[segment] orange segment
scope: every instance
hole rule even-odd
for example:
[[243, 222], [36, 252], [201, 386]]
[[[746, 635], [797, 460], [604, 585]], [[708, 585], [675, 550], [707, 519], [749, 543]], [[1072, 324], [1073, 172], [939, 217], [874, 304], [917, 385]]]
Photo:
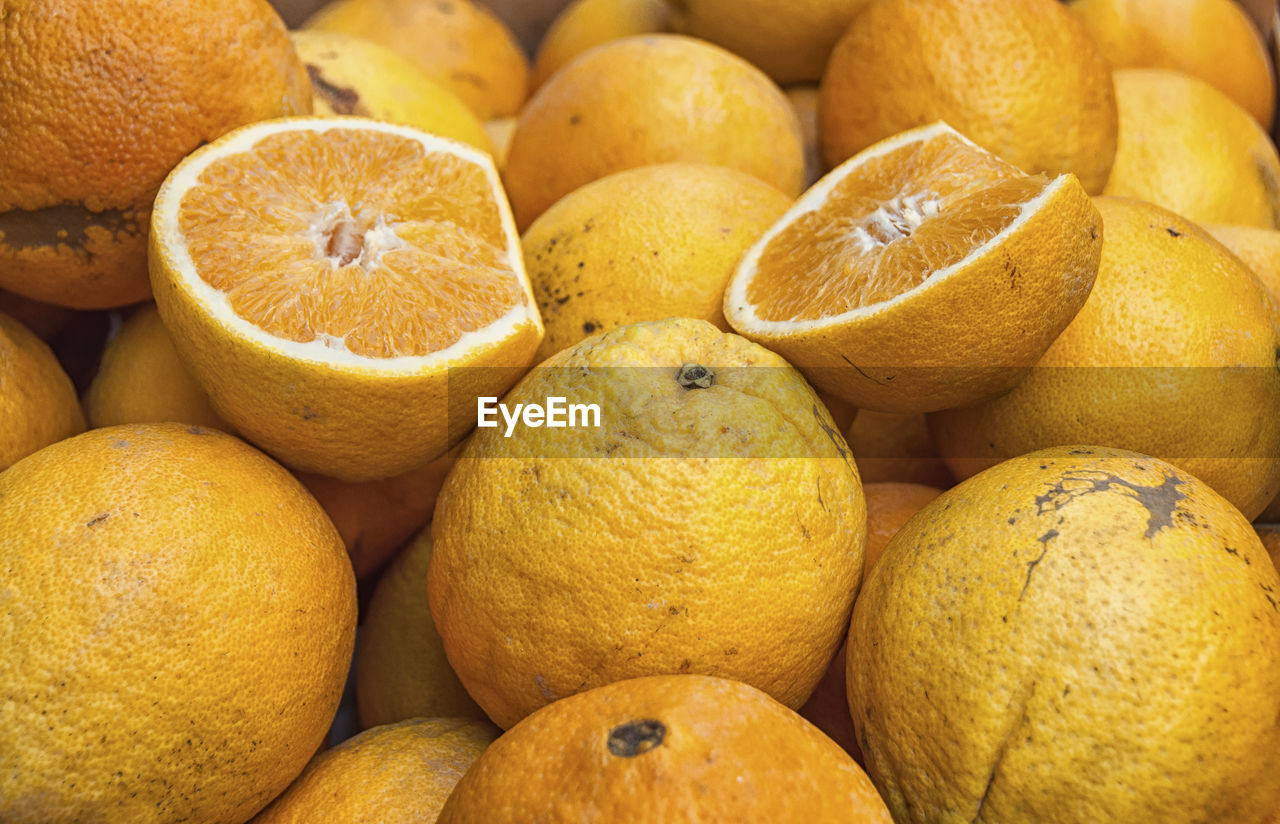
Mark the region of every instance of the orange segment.
[[[180, 356], [220, 414], [243, 435], [294, 468], [358, 483], [398, 475], [437, 458], [474, 424], [474, 397], [469, 405], [463, 395], [500, 395], [529, 364], [543, 334], [510, 211], [491, 156], [470, 146], [407, 127], [361, 118], [297, 118], [264, 122], [232, 133], [191, 155], [170, 174], [157, 198], [153, 223], [151, 266], [158, 307]], [[449, 386], [449, 371], [473, 365], [518, 368], [469, 371], [457, 386]]]
[[[1020, 215], [1026, 202], [1041, 194], [1049, 181], [1043, 176], [1028, 177], [1017, 168], [951, 134], [925, 143], [910, 143], [868, 160], [856, 174], [841, 178], [821, 204], [782, 229], [762, 252], [747, 296], [766, 320], [816, 320], [887, 300], [922, 284], [933, 273], [954, 264], [991, 239]], [[810, 272], [813, 289], [796, 290], [792, 272]]]
[[449, 347], [465, 333], [486, 327], [523, 299], [521, 285], [509, 262], [498, 207], [481, 168], [443, 151], [430, 152], [415, 138], [350, 130], [322, 132], [300, 131], [269, 135], [248, 150], [213, 161], [182, 199], [178, 221], [199, 277], [226, 296], [236, 314], [273, 335], [304, 343], [324, 335], [363, 357], [421, 356]]
[[965, 404], [1009, 390], [1039, 358], [1083, 304], [1096, 275], [1102, 242], [1100, 217], [1075, 175], [1028, 175], [939, 122], [897, 135], [854, 156], [819, 181], [743, 256], [724, 296], [724, 314], [735, 331], [783, 355], [800, 369], [814, 386], [860, 408], [896, 412], [924, 412]]

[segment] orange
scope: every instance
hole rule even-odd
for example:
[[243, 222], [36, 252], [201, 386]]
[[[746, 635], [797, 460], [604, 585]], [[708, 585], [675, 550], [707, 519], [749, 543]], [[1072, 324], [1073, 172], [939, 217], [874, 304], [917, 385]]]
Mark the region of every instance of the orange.
[[492, 146], [480, 120], [454, 92], [434, 79], [409, 58], [367, 39], [326, 31], [302, 30], [291, 33], [292, 41], [311, 78], [315, 115], [357, 115], [415, 127], [434, 134], [455, 139], [492, 153]]
[[1203, 228], [1244, 262], [1263, 283], [1274, 296], [1280, 299], [1280, 230], [1268, 228], [1227, 224], [1204, 224]]
[[497, 735], [497, 730], [487, 723], [455, 718], [421, 718], [369, 729], [317, 755], [289, 788], [252, 820], [252, 824], [305, 824], [322, 821], [341, 821], [347, 824], [412, 824], [435, 821], [448, 796], [460, 778]]
[[[508, 408], [557, 396], [582, 406], [572, 427], [476, 428], [440, 493], [432, 525], [434, 548], [427, 583], [429, 605], [450, 662], [473, 699], [504, 729], [550, 701], [610, 682], [647, 674], [702, 673], [750, 682], [792, 708], [801, 705], [815, 686], [840, 640], [861, 574], [866, 512], [856, 469], [830, 416], [804, 380], [777, 355], [701, 320], [672, 319], [632, 324], [582, 341], [543, 362], [503, 399]], [[519, 518], [494, 517], [514, 500], [520, 500]]]
[[[914, 514], [939, 495], [944, 490], [919, 484], [886, 482], [863, 484], [867, 505], [867, 542], [864, 557], [864, 580], [890, 540]], [[861, 760], [846, 696], [846, 645], [842, 643], [814, 693], [798, 712], [838, 743], [856, 759]]]
[[1084, 303], [1096, 273], [1102, 240], [1100, 218], [1075, 176], [1030, 176], [975, 145], [943, 123], [899, 134], [849, 159], [808, 190], [744, 255], [724, 295], [724, 313], [733, 330], [783, 355], [816, 386], [860, 408], [920, 413], [966, 403], [1007, 390], [1025, 374]]
[[1167, 460], [1209, 484], [1252, 519], [1280, 489], [1280, 374], [1276, 369], [1276, 352], [1280, 350], [1280, 307], [1248, 268], [1194, 224], [1156, 206], [1135, 200], [1097, 198], [1105, 229], [1102, 264], [1089, 301], [1024, 381], [1006, 395], [967, 407], [937, 412], [929, 421], [940, 453], [961, 480], [999, 461], [1042, 448], [1075, 443], [1093, 443], [1138, 451]]
[[303, 29], [340, 33], [377, 42], [411, 60], [464, 101], [481, 120], [517, 114], [527, 95], [529, 63], [511, 31], [488, 9], [464, 0], [331, 0], [305, 22]]
[[629, 36], [667, 31], [670, 10], [665, 0], [575, 0], [564, 7], [554, 19], [537, 48], [531, 87], [535, 89], [541, 85], [552, 75], [579, 55], [599, 45]]
[[780, 84], [817, 82], [821, 77], [836, 43], [858, 13], [870, 4], [870, 0], [793, 0], [781, 6], [771, 0], [666, 0], [673, 11], [671, 23], [674, 30], [715, 43], [743, 57], [759, 67]]
[[1198, 223], [1230, 223], [1276, 228], [1280, 205], [1280, 157], [1265, 130], [1231, 98], [1198, 78], [1165, 69], [1119, 69], [1114, 74], [1120, 117], [1120, 141], [1105, 194], [1147, 200]]
[[803, 186], [803, 146], [797, 117], [783, 93], [761, 71], [723, 49], [688, 37], [660, 34], [617, 39], [584, 53], [545, 82], [530, 99], [517, 121], [504, 170], [504, 180], [521, 231], [557, 200], [582, 185], [614, 172], [643, 165], [681, 161], [720, 164], [752, 174], [793, 198]]
[[1264, 129], [1271, 125], [1275, 106], [1275, 86], [1270, 58], [1263, 38], [1244, 8], [1232, 0], [1073, 0], [1067, 6], [1078, 15], [1108, 61], [1116, 68], [1163, 68], [1176, 70], [1198, 77], [1222, 91], [1249, 112]]
[[1116, 102], [1108, 64], [1078, 19], [1055, 0], [878, 0], [856, 16], [836, 46], [821, 81], [820, 114], [823, 152], [832, 167], [876, 142], [914, 127], [942, 120], [987, 149], [1029, 173], [1074, 173], [1091, 195], [1100, 192], [1107, 180], [1117, 142]]
[[535, 359], [540, 361], [590, 335], [638, 321], [682, 317], [702, 319], [728, 331], [722, 308], [724, 290], [741, 254], [792, 205], [793, 200], [753, 176], [728, 167], [688, 163], [673, 163], [639, 167], [615, 173], [575, 189], [542, 214], [525, 232], [522, 239], [526, 266], [547, 332]]
[[155, 424], [99, 428], [46, 448], [0, 473], [0, 565], [5, 571], [5, 608], [0, 611], [0, 681], [13, 699], [0, 702], [0, 821], [203, 822], [245, 821], [288, 786], [323, 741], [340, 699], [353, 647], [356, 615], [355, 580], [337, 533], [314, 499], [278, 464], [228, 434], [184, 425]]
[[1169, 464], [1137, 453], [1084, 446], [1064, 446], [1013, 458], [945, 492], [914, 516], [889, 543], [856, 602], [848, 644], [849, 703], [867, 768], [897, 821], [1172, 822], [1264, 822], [1280, 803], [1280, 614], [1276, 604], [1280, 578], [1248, 521], [1212, 488]]
[[441, 455], [475, 423], [473, 397], [505, 391], [529, 362], [543, 334], [510, 216], [491, 157], [471, 147], [416, 130], [362, 118], [302, 118], [271, 121], [239, 129], [186, 158], [169, 176], [156, 199], [150, 259], [159, 311], [185, 364], [209, 395], [215, 410], [246, 437], [293, 468], [352, 481], [374, 480], [408, 472]]
[[0, 133], [0, 287], [42, 301], [83, 308], [119, 306], [147, 298], [146, 237], [152, 201], [167, 172], [190, 151], [239, 125], [276, 116], [311, 112], [310, 90], [305, 70], [295, 55], [283, 24], [265, 0], [194, 0], [175, 4], [158, 0], [12, 0], [0, 22], [0, 110], [5, 112], [5, 128]]
[[757, 689], [725, 679], [690, 675], [642, 677], [593, 689], [547, 706], [502, 736], [484, 752], [455, 788], [439, 817], [440, 824], [502, 824], [535, 820], [552, 824], [586, 821], [668, 822], [677, 821], [771, 822], [797, 820], [817, 822], [891, 822], [887, 811], [867, 777], [848, 755], [804, 720]]
[[1261, 524], [1255, 526], [1255, 530], [1274, 565], [1280, 566], [1280, 525], [1272, 524]]
[[72, 382], [49, 347], [28, 328], [8, 315], [0, 312], [0, 422], [0, 471], [39, 449], [84, 431], [86, 423]]
[[430, 519], [438, 492], [459, 451], [456, 447], [443, 455], [418, 468], [403, 474], [380, 480], [352, 483], [313, 473], [297, 472], [296, 476], [316, 498], [330, 517], [343, 540], [358, 578], [365, 578], [374, 574]]
[[133, 423], [173, 422], [193, 424], [233, 433], [234, 429], [214, 411], [206, 393], [194, 380], [180, 359], [154, 305], [146, 304], [132, 313], [105, 347], [98, 370], [85, 396], [84, 405], [89, 424], [96, 427]]
[[367, 728], [417, 717], [462, 717], [486, 720], [486, 716], [466, 691], [450, 666], [429, 609], [425, 584], [432, 552], [431, 531], [429, 527], [421, 531], [382, 573], [364, 614], [355, 665], [356, 698], [361, 726]]
[[897, 482], [920, 484], [947, 489], [954, 483], [950, 470], [940, 456], [929, 431], [926, 416], [918, 413], [888, 413], [861, 409], [845, 432], [845, 436], [857, 464], [864, 483]]

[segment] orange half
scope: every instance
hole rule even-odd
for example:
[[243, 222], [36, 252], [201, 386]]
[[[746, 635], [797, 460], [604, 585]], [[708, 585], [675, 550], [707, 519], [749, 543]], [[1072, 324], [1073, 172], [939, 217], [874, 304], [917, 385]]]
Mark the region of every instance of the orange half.
[[467, 145], [405, 127], [359, 118], [291, 118], [258, 123], [234, 131], [189, 156], [169, 175], [156, 200], [151, 237], [151, 273], [157, 304], [176, 348], [219, 412], [245, 436], [294, 467], [357, 482], [399, 474], [439, 456], [473, 424], [475, 394], [501, 394], [530, 363], [542, 333], [509, 207], [490, 156]]
[[938, 123], [891, 137], [848, 160], [816, 183], [743, 257], [725, 293], [724, 312], [736, 332], [778, 352], [800, 368], [814, 385], [860, 407], [885, 411], [922, 412], [964, 404], [1007, 390], [1032, 366], [1085, 302], [1097, 272], [1102, 242], [1101, 219], [1075, 175], [1028, 175], [943, 124]]

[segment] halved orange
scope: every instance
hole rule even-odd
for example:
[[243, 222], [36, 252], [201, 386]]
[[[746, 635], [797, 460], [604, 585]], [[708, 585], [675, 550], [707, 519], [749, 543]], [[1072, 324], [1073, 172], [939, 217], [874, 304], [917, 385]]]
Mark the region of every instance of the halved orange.
[[823, 177], [744, 255], [725, 293], [724, 314], [734, 330], [788, 358], [817, 387], [860, 407], [884, 411], [929, 411], [968, 403], [1009, 389], [1023, 376], [1084, 304], [1099, 266], [1103, 230], [1098, 213], [1075, 175], [1029, 176], [940, 122], [899, 134], [865, 150]]
[[475, 148], [413, 129], [362, 118], [286, 118], [244, 126], [192, 154], [171, 172], [156, 198], [150, 238], [150, 269], [158, 308], [181, 357], [204, 388], [217, 411], [250, 440], [293, 467], [358, 482], [400, 474], [437, 457], [474, 424], [475, 395], [501, 395], [530, 363], [544, 332], [523, 265], [520, 242], [492, 159]]

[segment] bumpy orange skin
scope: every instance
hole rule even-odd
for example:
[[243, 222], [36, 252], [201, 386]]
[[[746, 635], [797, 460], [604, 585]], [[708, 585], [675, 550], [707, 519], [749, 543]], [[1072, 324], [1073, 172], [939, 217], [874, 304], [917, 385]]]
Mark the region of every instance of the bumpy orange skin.
[[49, 347], [24, 325], [0, 312], [0, 471], [41, 448], [84, 431], [86, 423], [72, 382]]
[[339, 701], [354, 642], [356, 610], [354, 577], [337, 533], [314, 499], [279, 465], [230, 435], [175, 423], [101, 428], [51, 446], [0, 473], [0, 567], [5, 568], [5, 602], [0, 612], [0, 685], [0, 820], [24, 824], [50, 821], [209, 822], [245, 821], [286, 787], [322, 743]]
[[938, 448], [957, 478], [963, 479], [1004, 459], [1057, 444], [1090, 443], [1135, 450], [1165, 459], [1209, 484], [1251, 519], [1280, 491], [1280, 379], [1275, 358], [1280, 348], [1280, 306], [1248, 268], [1194, 224], [1164, 209], [1136, 200], [1096, 197], [1105, 230], [1101, 264], [1090, 299], [1025, 380], [1004, 395], [965, 407], [935, 412], [929, 422]]
[[867, 767], [898, 822], [1237, 822], [1251, 824], [1267, 821], [1280, 802], [1280, 577], [1247, 520], [1210, 487], [1163, 461], [1121, 450], [1067, 446], [1016, 457], [961, 484], [929, 503], [894, 537], [870, 575], [855, 607], [848, 647], [849, 702]]
[[0, 134], [0, 287], [43, 301], [80, 308], [100, 308], [127, 304], [147, 298], [146, 238], [152, 200], [165, 176], [186, 154], [239, 125], [271, 117], [311, 112], [311, 90], [305, 70], [295, 54], [283, 24], [265, 0], [194, 0], [175, 4], [158, 0], [10, 0], [0, 18], [0, 110], [5, 112], [5, 129]]
[[661, 34], [620, 38], [581, 55], [545, 82], [527, 103], [518, 120], [504, 168], [504, 179], [518, 226], [523, 230], [560, 197], [588, 182], [617, 171], [649, 164], [682, 161], [727, 165], [752, 174], [792, 197], [800, 193], [804, 178], [803, 140], [797, 118], [784, 94], [763, 72], [723, 49], [693, 38]]
[[1028, 172], [1075, 173], [1090, 194], [1098, 194], [1106, 182], [1117, 145], [1117, 113], [1109, 66], [1078, 20], [1055, 0], [886, 0], [871, 4], [857, 15], [836, 46], [822, 79], [820, 103], [821, 137], [826, 162], [833, 167], [878, 140], [941, 119], [972, 140]]
[[534, 821], [557, 824], [586, 821], [632, 822], [740, 822], [744, 824], [803, 820], [816, 824], [891, 824], [888, 812], [865, 774], [845, 752], [804, 720], [757, 689], [735, 681], [693, 674], [637, 678], [602, 687], [552, 703], [510, 730], [486, 750], [459, 783], [440, 814], [439, 824], [503, 824]]

